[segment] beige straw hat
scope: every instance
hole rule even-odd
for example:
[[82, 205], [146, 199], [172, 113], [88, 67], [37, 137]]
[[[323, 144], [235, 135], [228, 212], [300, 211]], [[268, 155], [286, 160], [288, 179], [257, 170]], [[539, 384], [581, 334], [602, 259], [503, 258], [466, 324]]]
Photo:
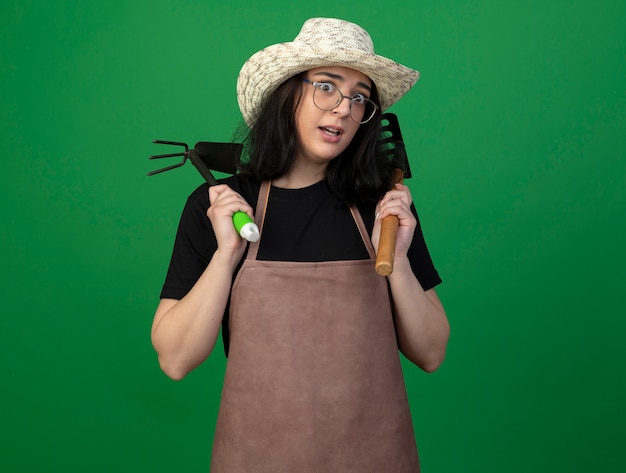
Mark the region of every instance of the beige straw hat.
[[357, 25], [340, 19], [324, 18], [313, 18], [306, 21], [294, 41], [272, 45], [254, 54], [242, 67], [237, 82], [237, 91], [239, 107], [247, 124], [252, 125], [265, 98], [275, 90], [284, 81], [297, 74], [310, 69], [323, 66], [342, 66], [357, 70], [367, 75], [377, 87], [381, 110], [384, 111], [406, 94], [419, 78], [419, 72], [383, 57], [375, 54], [372, 40], [367, 32]]

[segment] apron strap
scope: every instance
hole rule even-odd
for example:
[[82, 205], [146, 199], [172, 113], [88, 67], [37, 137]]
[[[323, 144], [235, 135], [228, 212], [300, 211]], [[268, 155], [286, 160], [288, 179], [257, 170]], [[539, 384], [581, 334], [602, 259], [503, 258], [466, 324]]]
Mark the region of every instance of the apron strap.
[[[261, 239], [262, 239], [263, 228], [269, 197], [271, 186], [271, 181], [263, 181], [260, 188], [255, 214], [255, 222], [259, 230], [261, 237], [256, 242], [250, 243], [246, 259], [256, 260]], [[376, 259], [376, 253], [357, 205], [351, 205], [350, 211], [359, 231], [361, 237], [371, 259]]]
[[366, 228], [359, 210], [356, 205], [352, 205], [350, 208], [351, 213], [359, 231], [359, 232], [371, 259], [376, 259], [376, 253]]
[[[262, 236], [265, 217], [271, 185], [271, 181], [263, 181], [260, 188], [255, 213], [255, 223], [259, 229], [260, 235]], [[261, 239], [260, 237], [257, 241], [249, 244], [248, 253], [245, 259], [256, 260]]]

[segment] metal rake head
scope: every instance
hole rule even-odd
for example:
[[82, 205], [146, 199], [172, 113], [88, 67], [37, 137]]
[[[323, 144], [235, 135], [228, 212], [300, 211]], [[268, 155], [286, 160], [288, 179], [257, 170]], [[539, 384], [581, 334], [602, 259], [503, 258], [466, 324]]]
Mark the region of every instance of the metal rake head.
[[183, 157], [182, 161], [177, 163], [163, 168], [148, 172], [148, 176], [160, 173], [183, 166], [186, 162], [189, 159], [209, 184], [214, 186], [217, 182], [211, 171], [233, 174], [237, 172], [236, 162], [242, 151], [243, 145], [238, 143], [198, 142], [191, 150], [186, 143], [160, 140], [154, 140], [153, 143], [160, 144], [179, 146], [185, 150], [177, 153], [172, 153], [150, 156], [149, 159], [159, 159], [177, 157]]
[[404, 178], [410, 178], [412, 177], [404, 143], [397, 116], [392, 113], [384, 113], [381, 117], [381, 133], [380, 138], [385, 158], [394, 162], [399, 169], [404, 173]]

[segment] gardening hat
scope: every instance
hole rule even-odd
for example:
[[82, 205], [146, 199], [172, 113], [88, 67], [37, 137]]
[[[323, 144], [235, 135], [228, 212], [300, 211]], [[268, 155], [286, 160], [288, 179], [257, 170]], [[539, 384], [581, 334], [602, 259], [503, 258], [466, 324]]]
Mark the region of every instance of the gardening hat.
[[375, 54], [372, 40], [367, 32], [359, 26], [344, 20], [329, 18], [312, 18], [305, 22], [300, 32], [292, 42], [281, 43], [270, 46], [254, 54], [242, 67], [237, 82], [237, 93], [239, 106], [245, 121], [249, 126], [253, 125], [265, 99], [284, 81], [295, 75], [313, 68], [325, 66], [338, 66], [350, 68], [361, 72], [369, 77], [377, 88], [381, 110], [383, 112], [405, 95], [419, 78], [419, 72], [384, 57]]

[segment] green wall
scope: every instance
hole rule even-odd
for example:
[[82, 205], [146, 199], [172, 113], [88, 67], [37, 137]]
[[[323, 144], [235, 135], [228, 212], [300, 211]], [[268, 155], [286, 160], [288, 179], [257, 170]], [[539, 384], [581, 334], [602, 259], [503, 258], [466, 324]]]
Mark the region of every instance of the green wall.
[[424, 472], [623, 472], [626, 435], [624, 349], [626, 134], [626, 3], [615, 0], [577, 1], [387, 1], [333, 2], [112, 0], [108, 2], [13, 0], [3, 2], [0, 32], [1, 309], [0, 470], [4, 472], [206, 472], [224, 364], [221, 348], [198, 370], [178, 384], [161, 374], [148, 336], [183, 200], [202, 180], [191, 165], [171, 173], [147, 178], [144, 173], [159, 165], [146, 157], [166, 151], [151, 143], [152, 139], [228, 141], [240, 119], [234, 89], [239, 66], [260, 47], [292, 39], [308, 16], [336, 16], [355, 21], [370, 31], [378, 52], [422, 71], [418, 85], [393, 109], [400, 117], [414, 176], [410, 182], [431, 251], [445, 283], [438, 289], [453, 326], [447, 361], [438, 372], [429, 376], [406, 364], [405, 371]]

